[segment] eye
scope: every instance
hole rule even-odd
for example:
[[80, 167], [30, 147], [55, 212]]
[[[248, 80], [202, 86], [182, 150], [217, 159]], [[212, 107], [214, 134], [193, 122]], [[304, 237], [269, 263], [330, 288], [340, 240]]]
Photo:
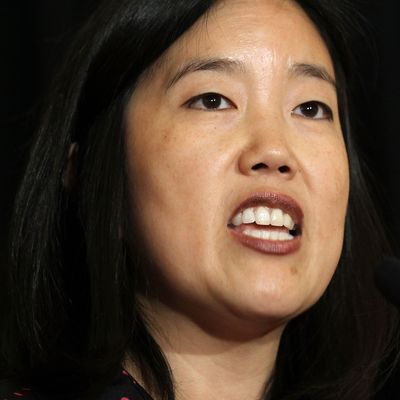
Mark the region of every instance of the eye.
[[211, 92], [210, 93], [206, 93], [193, 97], [189, 101], [185, 103], [188, 108], [200, 110], [213, 111], [235, 108], [234, 104], [228, 99], [220, 94]]
[[312, 101], [303, 103], [296, 107], [291, 113], [308, 119], [321, 120], [333, 120], [333, 113], [330, 107], [325, 104], [318, 101]]

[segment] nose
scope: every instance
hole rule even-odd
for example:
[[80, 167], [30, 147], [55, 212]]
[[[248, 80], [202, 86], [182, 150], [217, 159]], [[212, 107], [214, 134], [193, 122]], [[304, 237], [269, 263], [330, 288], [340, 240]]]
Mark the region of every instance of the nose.
[[298, 170], [298, 165], [289, 143], [289, 139], [284, 132], [285, 128], [282, 123], [279, 127], [274, 127], [264, 123], [262, 127], [253, 127], [251, 132], [248, 132], [248, 140], [244, 149], [240, 155], [238, 163], [240, 172], [245, 175], [253, 176], [264, 175], [274, 176], [288, 180], [293, 178], [296, 174]]

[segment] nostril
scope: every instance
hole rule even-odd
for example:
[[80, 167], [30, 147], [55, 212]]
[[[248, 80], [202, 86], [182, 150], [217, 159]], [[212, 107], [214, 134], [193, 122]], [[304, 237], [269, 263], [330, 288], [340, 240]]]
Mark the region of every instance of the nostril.
[[269, 167], [265, 164], [263, 163], [259, 163], [255, 165], [252, 168], [252, 170], [266, 169]]
[[279, 172], [284, 173], [286, 173], [290, 171], [290, 168], [288, 166], [284, 165], [285, 166], [282, 166], [278, 168]]

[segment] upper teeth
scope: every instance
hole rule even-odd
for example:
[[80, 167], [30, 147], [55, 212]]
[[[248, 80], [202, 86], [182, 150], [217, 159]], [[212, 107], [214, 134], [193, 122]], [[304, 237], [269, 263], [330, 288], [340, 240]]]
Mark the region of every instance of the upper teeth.
[[260, 207], [255, 207], [247, 208], [235, 215], [231, 222], [234, 226], [238, 226], [242, 224], [247, 224], [256, 223], [257, 225], [261, 225], [284, 226], [290, 230], [294, 228], [295, 224], [292, 218], [289, 214], [284, 213], [282, 210], [277, 208], [271, 209], [262, 206]]

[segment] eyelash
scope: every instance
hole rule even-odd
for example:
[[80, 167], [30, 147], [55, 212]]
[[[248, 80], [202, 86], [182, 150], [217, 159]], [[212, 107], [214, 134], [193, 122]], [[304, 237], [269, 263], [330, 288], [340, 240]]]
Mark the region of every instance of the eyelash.
[[[196, 96], [190, 99], [184, 105], [191, 109], [209, 111], [220, 111], [233, 108], [237, 108], [234, 103], [224, 96], [214, 92], [208, 92]], [[313, 100], [301, 104], [294, 108], [291, 113], [294, 115], [313, 120], [326, 120], [333, 121], [333, 113], [330, 107], [319, 101]], [[311, 112], [316, 111], [317, 118], [315, 116], [306, 116], [305, 113], [311, 110]], [[199, 107], [195, 107], [197, 102], [201, 102], [203, 104]], [[220, 109], [221, 103], [225, 103], [224, 107]], [[204, 102], [209, 101], [208, 107]], [[298, 109], [302, 111], [299, 113], [295, 111]], [[321, 114], [322, 112], [322, 116], [318, 116]]]
[[[192, 98], [187, 102], [185, 104], [188, 108], [209, 111], [215, 111], [228, 109], [232, 108], [236, 108], [236, 107], [233, 102], [232, 102], [224, 96], [220, 94], [212, 92], [207, 92], [209, 93], [204, 93], [199, 95]], [[217, 108], [208, 108], [204, 105], [204, 100], [207, 100], [207, 97], [209, 101], [213, 100], [217, 100], [216, 103], [223, 101], [229, 106], [221, 109]], [[199, 101], [203, 101], [203, 107], [193, 107], [193, 105]]]
[[[333, 113], [330, 107], [323, 103], [319, 101], [311, 101], [300, 104], [292, 110], [292, 115], [295, 115], [309, 119], [316, 120], [325, 120], [332, 121], [333, 119]], [[315, 107], [315, 106], [318, 108], [317, 113], [317, 115], [321, 113], [324, 115], [317, 117], [319, 118], [312, 117], [308, 117], [304, 114], [305, 110], [304, 109]], [[299, 114], [295, 112], [297, 109], [301, 109], [303, 107], [303, 114]]]

